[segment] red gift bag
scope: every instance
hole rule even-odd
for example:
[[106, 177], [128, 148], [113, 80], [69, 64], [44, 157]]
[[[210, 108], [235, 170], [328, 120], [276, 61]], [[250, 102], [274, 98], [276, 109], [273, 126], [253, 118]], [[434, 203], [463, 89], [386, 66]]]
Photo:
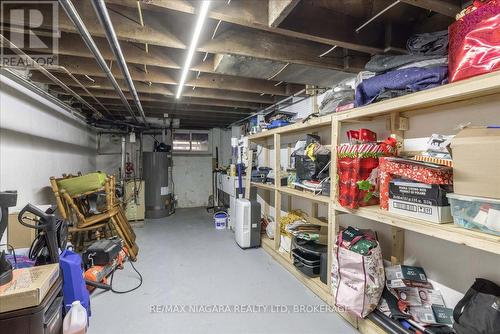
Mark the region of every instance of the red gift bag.
[[453, 82], [493, 71], [500, 70], [500, 0], [492, 0], [485, 3], [475, 1], [474, 3], [477, 9], [469, 13], [449, 26], [449, 81]]
[[375, 194], [377, 190], [376, 171], [374, 171], [379, 165], [379, 157], [388, 156], [395, 154], [396, 148], [396, 142], [394, 138], [390, 138], [383, 143], [351, 144], [342, 144], [337, 147], [337, 155], [338, 159], [337, 164], [338, 186], [338, 198], [339, 204], [345, 207], [353, 209], [362, 206], [375, 205], [379, 203], [379, 199]]

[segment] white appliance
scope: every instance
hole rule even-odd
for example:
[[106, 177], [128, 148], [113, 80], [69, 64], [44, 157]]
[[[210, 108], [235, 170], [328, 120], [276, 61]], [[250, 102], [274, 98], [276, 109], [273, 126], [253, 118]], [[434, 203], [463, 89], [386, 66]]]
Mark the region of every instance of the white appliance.
[[236, 242], [242, 249], [256, 247], [260, 246], [260, 235], [261, 223], [260, 221], [261, 207], [259, 202], [242, 198], [236, 199], [234, 229]]

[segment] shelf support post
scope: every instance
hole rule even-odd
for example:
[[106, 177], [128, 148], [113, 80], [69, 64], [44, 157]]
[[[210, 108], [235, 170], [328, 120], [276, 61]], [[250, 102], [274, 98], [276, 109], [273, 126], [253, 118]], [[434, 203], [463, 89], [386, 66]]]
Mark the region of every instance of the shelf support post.
[[[270, 200], [270, 194], [271, 194], [270, 190], [264, 190], [263, 193], [264, 208], [263, 209], [265, 215], [268, 216], [270, 215], [270, 210], [269, 206]], [[264, 165], [265, 167], [269, 167], [270, 157], [270, 148], [266, 139], [266, 141], [262, 146], [262, 151], [264, 159]]]
[[393, 227], [391, 228], [392, 232], [392, 238], [391, 257], [391, 261], [392, 265], [403, 264], [404, 260], [404, 252], [405, 230], [397, 227]]
[[249, 149], [247, 151], [247, 158], [248, 164], [246, 169], [245, 188], [245, 194], [244, 194], [246, 199], [250, 199], [251, 187], [251, 175], [253, 160], [253, 150]]
[[275, 232], [274, 245], [276, 250], [278, 250], [280, 245], [280, 229], [281, 207], [281, 195], [280, 187], [281, 155], [281, 151], [280, 149], [281, 145], [281, 141], [280, 134], [274, 134], [274, 164], [273, 168], [275, 173], [275, 192], [274, 196], [275, 216]]

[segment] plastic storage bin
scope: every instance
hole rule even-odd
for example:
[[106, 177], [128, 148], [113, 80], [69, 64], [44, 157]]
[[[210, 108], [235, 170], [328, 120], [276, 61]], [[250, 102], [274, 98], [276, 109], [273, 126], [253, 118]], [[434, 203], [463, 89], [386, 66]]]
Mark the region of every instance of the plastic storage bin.
[[320, 258], [312, 254], [303, 252], [298, 249], [292, 249], [293, 262], [294, 266], [307, 276], [311, 277], [315, 277], [319, 276], [320, 272]]
[[450, 201], [451, 210], [454, 221], [456, 225], [469, 229], [478, 229], [484, 232], [497, 235], [500, 235], [500, 200], [488, 198], [459, 195], [454, 193], [446, 194]]

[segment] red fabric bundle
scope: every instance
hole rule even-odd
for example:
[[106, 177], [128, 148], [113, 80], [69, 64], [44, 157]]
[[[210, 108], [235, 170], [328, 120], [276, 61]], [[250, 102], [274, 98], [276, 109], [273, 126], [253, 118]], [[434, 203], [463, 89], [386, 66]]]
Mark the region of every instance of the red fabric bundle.
[[440, 166], [436, 165], [432, 166], [423, 162], [416, 161], [400, 158], [392, 158], [382, 157], [379, 159], [380, 201], [380, 208], [388, 210], [389, 194], [389, 185], [393, 176], [401, 178], [401, 177], [427, 184], [453, 184], [453, 168], [446, 166]]
[[477, 9], [461, 18], [449, 26], [449, 81], [453, 82], [493, 71], [500, 70], [500, 0], [492, 0], [486, 3], [476, 2]]
[[360, 206], [376, 205], [379, 201], [378, 197], [373, 196], [370, 194], [376, 190], [376, 182], [371, 182], [370, 189], [361, 189], [359, 182], [367, 181], [370, 177], [373, 170], [379, 166], [379, 157], [384, 156], [393, 155], [396, 150], [396, 141], [392, 138], [390, 138], [382, 143], [354, 144], [356, 145], [346, 144], [338, 146], [337, 151], [338, 160], [337, 165], [339, 200], [339, 204], [348, 208], [354, 209]]

